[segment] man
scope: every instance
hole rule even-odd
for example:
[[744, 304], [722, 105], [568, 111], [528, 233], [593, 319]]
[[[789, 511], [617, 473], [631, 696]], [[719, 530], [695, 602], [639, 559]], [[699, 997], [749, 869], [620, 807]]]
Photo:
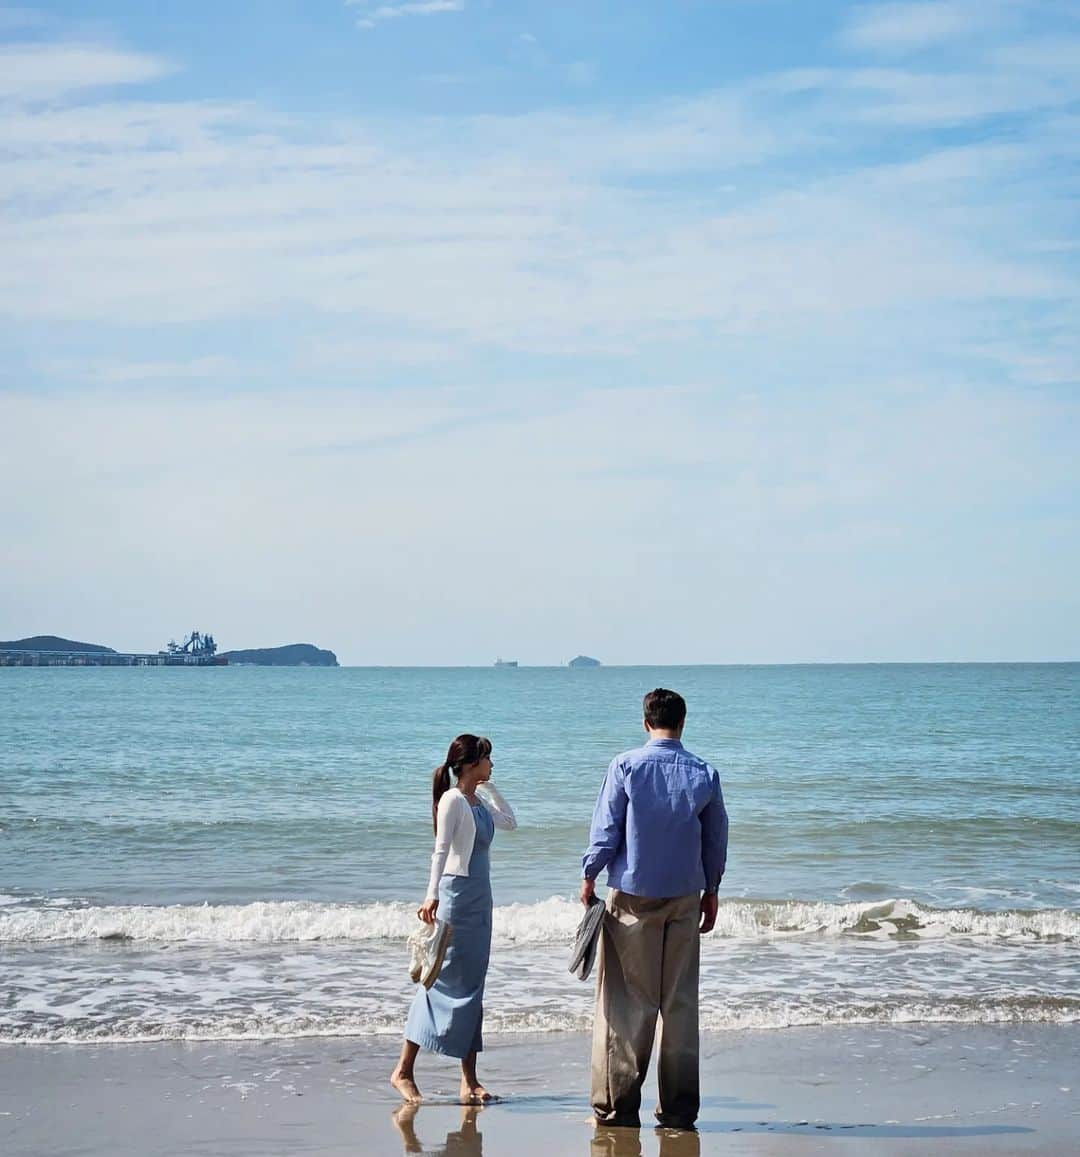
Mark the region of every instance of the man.
[[591, 1073], [593, 1111], [598, 1124], [639, 1127], [641, 1089], [650, 1059], [658, 1014], [662, 1024], [659, 1057], [659, 1104], [655, 1115], [663, 1126], [692, 1129], [700, 1108], [698, 1018], [699, 937], [714, 928], [718, 907], [717, 891], [726, 865], [728, 822], [718, 772], [681, 745], [687, 705], [678, 693], [660, 687], [644, 696], [644, 727], [649, 737], [645, 746], [616, 757], [610, 764], [594, 810], [589, 846], [583, 858], [582, 902], [587, 906], [593, 898], [596, 877], [606, 867], [610, 890], [601, 934]]

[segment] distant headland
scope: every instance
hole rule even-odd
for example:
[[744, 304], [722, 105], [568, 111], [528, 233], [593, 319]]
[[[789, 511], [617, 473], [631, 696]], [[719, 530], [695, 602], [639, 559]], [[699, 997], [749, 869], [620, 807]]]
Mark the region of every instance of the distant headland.
[[339, 665], [336, 655], [333, 651], [319, 648], [311, 644], [301, 643], [269, 648], [262, 648], [227, 651], [223, 655], [231, 665], [288, 666], [311, 666], [334, 667]]
[[49, 635], [40, 635], [12, 641], [0, 641], [0, 651], [35, 651], [48, 653], [119, 654], [114, 649], [103, 645], [80, 642]]
[[584, 655], [579, 655], [569, 661], [568, 666], [572, 668], [594, 668], [602, 665], [600, 661], [592, 657]]
[[213, 666], [238, 665], [335, 667], [339, 665], [335, 653], [307, 643], [219, 652], [212, 636], [194, 631], [180, 644], [171, 642], [158, 653], [121, 652], [105, 645], [83, 642], [50, 635], [41, 635], [0, 642], [0, 666]]

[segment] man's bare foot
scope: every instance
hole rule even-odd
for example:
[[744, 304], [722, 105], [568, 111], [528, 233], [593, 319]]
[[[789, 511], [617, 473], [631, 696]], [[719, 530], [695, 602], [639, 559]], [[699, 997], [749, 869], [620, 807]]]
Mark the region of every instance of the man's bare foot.
[[418, 1103], [424, 1099], [411, 1075], [406, 1075], [395, 1069], [390, 1078], [390, 1084], [401, 1096], [406, 1104]]
[[494, 1099], [490, 1093], [478, 1081], [472, 1082], [463, 1079], [461, 1083], [460, 1098], [463, 1104], [482, 1104]]

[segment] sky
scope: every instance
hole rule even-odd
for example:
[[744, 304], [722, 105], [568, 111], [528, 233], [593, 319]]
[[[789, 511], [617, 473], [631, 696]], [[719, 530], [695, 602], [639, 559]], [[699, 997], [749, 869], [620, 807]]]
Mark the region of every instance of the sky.
[[1070, 0], [258, 0], [224, 5], [203, 0], [75, 0], [0, 9], [0, 638], [46, 633], [148, 651], [193, 629], [212, 632], [224, 649], [312, 641], [350, 664], [559, 664], [582, 652], [612, 663], [1080, 660], [1080, 7]]

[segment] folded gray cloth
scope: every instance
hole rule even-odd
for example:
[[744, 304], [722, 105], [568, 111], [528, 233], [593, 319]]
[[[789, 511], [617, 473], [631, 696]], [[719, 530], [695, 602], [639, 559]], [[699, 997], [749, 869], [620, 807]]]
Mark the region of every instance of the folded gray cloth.
[[587, 979], [593, 967], [598, 947], [600, 931], [605, 910], [605, 905], [598, 897], [593, 896], [578, 927], [569, 967], [569, 971], [574, 974], [582, 981]]

